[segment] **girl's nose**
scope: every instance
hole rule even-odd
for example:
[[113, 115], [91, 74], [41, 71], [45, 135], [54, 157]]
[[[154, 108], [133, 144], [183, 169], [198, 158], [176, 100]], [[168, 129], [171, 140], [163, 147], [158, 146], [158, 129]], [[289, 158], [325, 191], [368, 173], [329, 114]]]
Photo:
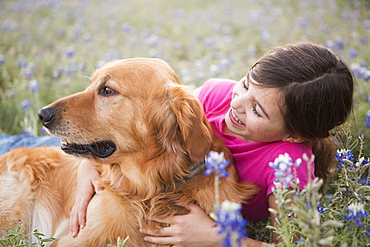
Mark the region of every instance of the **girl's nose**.
[[236, 94], [234, 94], [232, 98], [231, 104], [230, 104], [233, 109], [240, 113], [244, 114], [245, 112], [245, 100], [243, 96], [240, 96]]

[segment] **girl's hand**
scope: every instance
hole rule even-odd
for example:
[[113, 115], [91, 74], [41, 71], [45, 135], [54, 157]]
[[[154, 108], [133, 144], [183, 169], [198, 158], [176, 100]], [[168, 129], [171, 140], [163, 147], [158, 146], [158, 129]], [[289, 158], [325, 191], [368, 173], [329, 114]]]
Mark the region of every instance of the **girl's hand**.
[[87, 207], [94, 194], [95, 193], [99, 194], [104, 188], [99, 183], [100, 173], [96, 170], [91, 167], [91, 161], [85, 159], [81, 163], [78, 169], [77, 176], [77, 186], [76, 190], [75, 203], [70, 214], [70, 232], [73, 237], [77, 237], [79, 231], [85, 227], [86, 221], [86, 213]]
[[140, 231], [145, 234], [144, 240], [156, 244], [165, 244], [177, 247], [187, 247], [191, 246], [204, 247], [214, 247], [221, 246], [223, 236], [217, 233], [219, 229], [215, 224], [215, 222], [198, 206], [193, 204], [188, 207], [189, 213], [186, 215], [179, 215], [171, 218], [155, 219], [151, 219], [163, 223], [171, 225], [169, 226], [157, 231], [150, 231], [146, 229], [141, 229]]

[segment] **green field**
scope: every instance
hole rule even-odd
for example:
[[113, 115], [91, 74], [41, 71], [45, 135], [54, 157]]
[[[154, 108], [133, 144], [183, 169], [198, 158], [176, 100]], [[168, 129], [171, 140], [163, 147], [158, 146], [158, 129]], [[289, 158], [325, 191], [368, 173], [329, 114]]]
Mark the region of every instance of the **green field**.
[[301, 41], [309, 41], [325, 45], [341, 57], [351, 69], [356, 79], [355, 105], [353, 113], [348, 123], [353, 136], [364, 135], [364, 157], [370, 157], [370, 124], [365, 125], [366, 114], [370, 113], [370, 0], [187, 0], [107, 0], [103, 1], [87, 0], [0, 0], [0, 133], [43, 135], [37, 115], [37, 110], [59, 98], [84, 89], [89, 83], [88, 78], [95, 69], [112, 60], [136, 57], [154, 57], [163, 59], [171, 65], [183, 83], [196, 87], [202, 85], [208, 78], [219, 77], [239, 80], [258, 57], [266, 53], [274, 46]]

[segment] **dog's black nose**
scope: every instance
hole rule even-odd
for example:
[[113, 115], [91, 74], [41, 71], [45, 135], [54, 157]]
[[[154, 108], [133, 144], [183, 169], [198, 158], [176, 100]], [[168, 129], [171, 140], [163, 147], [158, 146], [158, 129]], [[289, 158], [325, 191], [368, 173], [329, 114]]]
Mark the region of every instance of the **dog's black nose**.
[[44, 126], [46, 127], [51, 124], [52, 124], [55, 119], [55, 115], [53, 109], [54, 108], [43, 108], [39, 110], [38, 113], [39, 118]]

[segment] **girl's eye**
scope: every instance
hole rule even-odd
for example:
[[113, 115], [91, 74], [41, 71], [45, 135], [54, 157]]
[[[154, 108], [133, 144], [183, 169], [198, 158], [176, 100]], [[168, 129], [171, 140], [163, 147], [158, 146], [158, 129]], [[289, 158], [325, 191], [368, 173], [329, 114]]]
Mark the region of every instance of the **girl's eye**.
[[256, 105], [253, 105], [253, 109], [252, 107], [254, 114], [258, 117], [262, 117], [261, 113], [260, 115], [256, 108]]
[[104, 86], [99, 89], [99, 94], [102, 95], [107, 96], [112, 95], [116, 93], [117, 92], [112, 89], [106, 86]]
[[246, 78], [243, 78], [242, 80], [242, 84], [244, 88], [244, 89], [249, 90], [248, 86], [246, 84]]

